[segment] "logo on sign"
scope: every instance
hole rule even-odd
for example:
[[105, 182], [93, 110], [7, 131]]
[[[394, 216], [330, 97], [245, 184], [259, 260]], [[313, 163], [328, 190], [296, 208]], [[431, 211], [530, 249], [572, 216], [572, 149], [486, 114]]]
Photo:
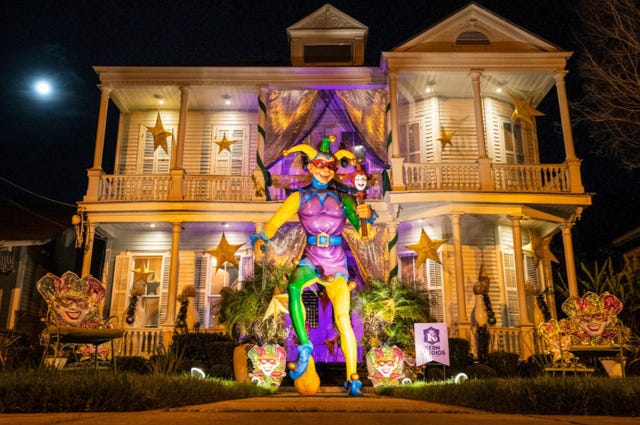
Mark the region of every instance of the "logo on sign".
[[436, 344], [440, 342], [440, 333], [438, 329], [431, 327], [424, 329], [423, 334], [424, 338], [424, 342], [430, 344]]

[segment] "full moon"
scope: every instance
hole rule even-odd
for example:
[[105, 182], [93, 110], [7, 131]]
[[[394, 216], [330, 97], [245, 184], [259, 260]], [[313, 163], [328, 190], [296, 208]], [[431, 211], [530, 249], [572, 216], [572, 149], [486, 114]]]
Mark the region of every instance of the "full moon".
[[45, 97], [51, 94], [52, 90], [52, 86], [51, 85], [48, 81], [44, 80], [39, 80], [34, 84], [34, 88], [37, 94], [41, 96]]

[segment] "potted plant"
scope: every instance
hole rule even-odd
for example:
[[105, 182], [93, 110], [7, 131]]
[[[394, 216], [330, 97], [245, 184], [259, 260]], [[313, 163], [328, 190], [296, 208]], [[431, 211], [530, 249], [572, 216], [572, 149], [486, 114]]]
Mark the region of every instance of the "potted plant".
[[286, 352], [283, 346], [289, 330], [286, 325], [287, 301], [286, 289], [287, 281], [287, 271], [278, 269], [263, 278], [259, 273], [258, 278], [242, 282], [242, 288], [223, 288], [221, 295], [219, 318], [227, 334], [234, 338], [239, 344], [234, 353], [234, 374], [237, 381], [252, 381], [259, 385], [277, 387], [286, 373]]
[[369, 377], [374, 386], [383, 385], [398, 385], [413, 377], [413, 373], [404, 372], [405, 363], [413, 367], [415, 363], [414, 323], [427, 322], [432, 322], [429, 312], [429, 304], [426, 294], [417, 291], [407, 284], [399, 280], [394, 279], [389, 283], [377, 280], [370, 282], [354, 294], [354, 307], [358, 312], [362, 320], [364, 332], [362, 343], [366, 354]]

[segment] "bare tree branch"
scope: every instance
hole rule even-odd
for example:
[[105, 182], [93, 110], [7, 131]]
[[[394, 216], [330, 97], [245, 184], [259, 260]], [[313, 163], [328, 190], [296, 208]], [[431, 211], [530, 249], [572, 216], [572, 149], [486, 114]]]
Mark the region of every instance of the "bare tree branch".
[[640, 169], [640, 11], [636, 0], [581, 0], [578, 13], [583, 24], [577, 38], [580, 46], [576, 63], [582, 82], [583, 97], [573, 105], [576, 116], [576, 123], [585, 124], [589, 131], [589, 138], [594, 144], [594, 150], [600, 154], [614, 157], [625, 167], [631, 169]]

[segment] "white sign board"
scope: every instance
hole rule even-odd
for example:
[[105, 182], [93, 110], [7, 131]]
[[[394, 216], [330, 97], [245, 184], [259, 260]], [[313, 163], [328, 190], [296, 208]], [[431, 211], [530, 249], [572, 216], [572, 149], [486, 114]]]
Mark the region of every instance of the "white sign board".
[[435, 362], [449, 366], [450, 364], [448, 333], [447, 323], [414, 323], [416, 359], [416, 366], [420, 366], [426, 363]]

